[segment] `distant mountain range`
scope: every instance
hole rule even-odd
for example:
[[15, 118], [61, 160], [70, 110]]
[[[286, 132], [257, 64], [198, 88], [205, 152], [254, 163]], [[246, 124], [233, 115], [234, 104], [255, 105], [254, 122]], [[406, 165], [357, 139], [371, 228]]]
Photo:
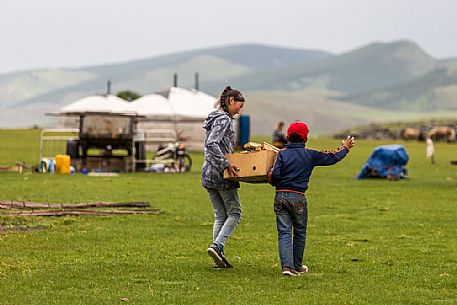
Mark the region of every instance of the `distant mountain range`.
[[398, 41], [389, 43], [375, 43], [341, 54], [332, 54], [324, 51], [291, 49], [255, 44], [245, 44], [184, 52], [123, 63], [70, 69], [44, 69], [18, 72], [0, 75], [0, 127], [27, 127], [33, 124], [49, 124], [53, 122], [44, 120], [43, 113], [53, 111], [79, 98], [96, 93], [104, 93], [106, 81], [111, 78], [113, 91], [132, 90], [144, 95], [171, 87], [174, 73], [178, 73], [178, 85], [187, 88], [194, 87], [194, 73], [199, 72], [200, 90], [218, 96], [227, 83], [241, 90], [247, 97], [246, 110], [251, 116], [253, 134], [267, 134], [277, 120], [307, 119], [317, 133], [326, 133], [360, 124], [383, 120], [436, 115], [457, 111], [457, 59], [444, 60], [433, 58], [412, 41]]

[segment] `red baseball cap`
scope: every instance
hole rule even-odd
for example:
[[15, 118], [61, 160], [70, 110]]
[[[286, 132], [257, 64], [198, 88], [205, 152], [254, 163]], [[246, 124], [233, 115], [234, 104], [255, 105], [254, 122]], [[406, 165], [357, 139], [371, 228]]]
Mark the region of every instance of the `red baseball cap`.
[[304, 123], [300, 121], [297, 121], [290, 124], [287, 131], [287, 137], [288, 137], [293, 133], [299, 134], [301, 138], [304, 139], [308, 137], [309, 130], [308, 126]]

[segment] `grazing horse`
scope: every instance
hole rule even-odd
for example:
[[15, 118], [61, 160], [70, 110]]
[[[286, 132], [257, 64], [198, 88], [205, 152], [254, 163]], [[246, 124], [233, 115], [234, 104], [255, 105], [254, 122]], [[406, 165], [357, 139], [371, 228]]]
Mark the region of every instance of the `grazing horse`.
[[418, 128], [405, 128], [400, 131], [400, 138], [404, 140], [420, 140], [422, 135], [422, 133], [420, 129]]
[[435, 127], [430, 130], [427, 135], [430, 138], [434, 141], [448, 141], [446, 142], [454, 141], [456, 138], [456, 133], [454, 129], [446, 126], [441, 126], [443, 127]]

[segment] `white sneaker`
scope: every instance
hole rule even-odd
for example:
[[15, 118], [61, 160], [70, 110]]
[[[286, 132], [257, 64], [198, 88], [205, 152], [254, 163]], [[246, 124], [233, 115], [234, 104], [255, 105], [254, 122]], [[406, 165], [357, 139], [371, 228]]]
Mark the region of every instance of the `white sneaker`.
[[285, 276], [299, 276], [300, 274], [298, 272], [291, 268], [285, 267], [283, 267], [282, 271], [282, 275]]
[[306, 266], [304, 265], [299, 269], [295, 269], [296, 272], [300, 275], [308, 272], [309, 270], [310, 269]]

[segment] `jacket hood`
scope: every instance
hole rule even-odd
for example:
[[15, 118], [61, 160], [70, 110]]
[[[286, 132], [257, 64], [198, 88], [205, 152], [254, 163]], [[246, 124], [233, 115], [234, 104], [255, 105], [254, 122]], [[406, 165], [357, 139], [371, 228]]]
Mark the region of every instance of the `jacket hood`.
[[203, 128], [204, 128], [207, 130], [211, 129], [211, 127], [216, 119], [222, 117], [222, 116], [226, 116], [229, 117], [229, 115], [225, 112], [223, 112], [216, 110], [209, 114], [207, 118], [204, 122], [203, 124]]

